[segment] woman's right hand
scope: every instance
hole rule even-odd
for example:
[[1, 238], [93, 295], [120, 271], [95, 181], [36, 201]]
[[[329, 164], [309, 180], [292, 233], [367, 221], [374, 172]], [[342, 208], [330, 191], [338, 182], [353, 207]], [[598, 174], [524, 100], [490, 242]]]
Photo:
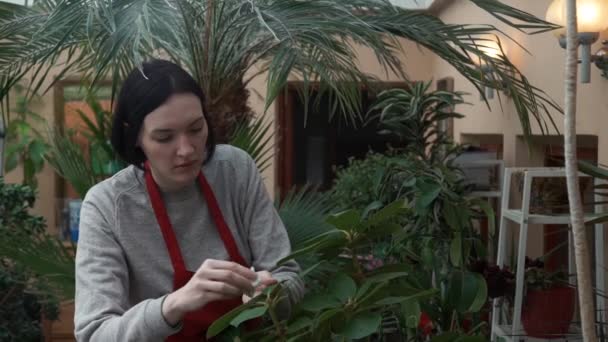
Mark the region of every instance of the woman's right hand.
[[209, 303], [215, 301], [241, 297], [243, 294], [252, 293], [255, 289], [251, 286], [257, 277], [255, 272], [235, 262], [210, 259], [206, 259], [189, 281], [181, 288], [169, 294], [163, 303], [162, 314], [169, 324], [176, 325], [183, 317], [188, 312], [197, 310]]

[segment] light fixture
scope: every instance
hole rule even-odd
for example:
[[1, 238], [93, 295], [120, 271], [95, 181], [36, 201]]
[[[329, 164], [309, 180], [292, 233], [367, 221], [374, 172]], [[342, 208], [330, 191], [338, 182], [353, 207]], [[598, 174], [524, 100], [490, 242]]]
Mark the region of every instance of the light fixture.
[[499, 84], [499, 80], [496, 79], [493, 67], [487, 63], [487, 59], [500, 59], [506, 52], [504, 46], [500, 45], [497, 37], [493, 36], [480, 39], [477, 43], [477, 48], [488, 58], [483, 58], [480, 56], [476, 56], [473, 59], [480, 68], [482, 73], [482, 77], [488, 80], [495, 85], [494, 87], [486, 86], [484, 87], [485, 97], [487, 99], [494, 99], [494, 91], [496, 84], [500, 88], [504, 88], [505, 84]]
[[[591, 55], [591, 45], [599, 39], [600, 33], [608, 28], [608, 0], [576, 0], [577, 12], [578, 40], [581, 47], [581, 83], [590, 83], [590, 66], [593, 59]], [[546, 14], [546, 21], [562, 26], [562, 28], [554, 31], [559, 40], [560, 46], [566, 48], [566, 28], [566, 4], [564, 0], [554, 0], [550, 5]]]

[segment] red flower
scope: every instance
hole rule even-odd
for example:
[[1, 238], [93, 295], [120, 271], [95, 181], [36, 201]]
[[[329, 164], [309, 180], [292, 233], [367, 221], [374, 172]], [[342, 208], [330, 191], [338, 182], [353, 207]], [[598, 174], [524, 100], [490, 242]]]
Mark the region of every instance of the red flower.
[[431, 334], [433, 329], [433, 324], [431, 318], [425, 312], [421, 312], [419, 323], [418, 327], [422, 332], [424, 336], [427, 336]]
[[462, 327], [465, 333], [468, 333], [470, 331], [472, 323], [471, 319], [467, 318], [464, 318], [462, 321]]

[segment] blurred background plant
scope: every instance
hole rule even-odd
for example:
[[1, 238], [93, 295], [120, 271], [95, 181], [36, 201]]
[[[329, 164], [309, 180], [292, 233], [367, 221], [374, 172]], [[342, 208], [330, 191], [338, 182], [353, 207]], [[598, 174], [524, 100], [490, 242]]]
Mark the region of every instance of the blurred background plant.
[[14, 107], [7, 111], [7, 122], [5, 142], [4, 171], [9, 172], [21, 165], [22, 169], [23, 184], [36, 188], [37, 184], [36, 176], [43, 168], [45, 163], [44, 156], [48, 148], [43, 132], [46, 125], [46, 120], [37, 113], [30, 109], [31, 104], [39, 100], [37, 96], [28, 96], [25, 94], [26, 90], [20, 83], [13, 87], [15, 99]]
[[[40, 276], [35, 269], [30, 268], [21, 263], [20, 257], [10, 252], [19, 249], [14, 246], [8, 246], [4, 244], [5, 239], [0, 239], [0, 305], [0, 342], [42, 341], [41, 321], [43, 317], [50, 320], [56, 319], [58, 314], [58, 306], [61, 296], [54, 284], [49, 278], [55, 276], [53, 267], [44, 271], [49, 276]], [[0, 236], [20, 237], [30, 240], [36, 240], [45, 235], [45, 223], [42, 217], [36, 216], [29, 213], [35, 202], [36, 192], [30, 186], [13, 184], [6, 184], [0, 176]], [[44, 260], [44, 267], [52, 264], [53, 256], [49, 255], [48, 260]], [[67, 283], [63, 283], [68, 289], [74, 286]]]

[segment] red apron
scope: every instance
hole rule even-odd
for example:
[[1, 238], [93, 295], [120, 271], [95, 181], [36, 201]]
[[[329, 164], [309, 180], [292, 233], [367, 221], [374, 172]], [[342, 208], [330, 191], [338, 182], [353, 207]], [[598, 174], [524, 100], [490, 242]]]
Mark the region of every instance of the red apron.
[[[146, 185], [156, 217], [169, 253], [174, 272], [173, 289], [174, 291], [182, 287], [190, 280], [194, 273], [187, 270], [172, 226], [158, 187], [151, 174], [147, 161], [145, 165], [146, 170], [145, 175]], [[211, 302], [200, 309], [186, 314], [183, 320], [183, 327], [180, 332], [169, 337], [166, 342], [174, 342], [204, 341], [207, 328], [217, 319], [234, 308], [242, 304], [242, 298], [234, 298], [236, 299]], [[231, 260], [244, 266], [249, 267], [239, 252], [233, 237], [224, 219], [214, 194], [202, 172], [198, 176], [198, 183], [207, 203], [210, 213]]]

